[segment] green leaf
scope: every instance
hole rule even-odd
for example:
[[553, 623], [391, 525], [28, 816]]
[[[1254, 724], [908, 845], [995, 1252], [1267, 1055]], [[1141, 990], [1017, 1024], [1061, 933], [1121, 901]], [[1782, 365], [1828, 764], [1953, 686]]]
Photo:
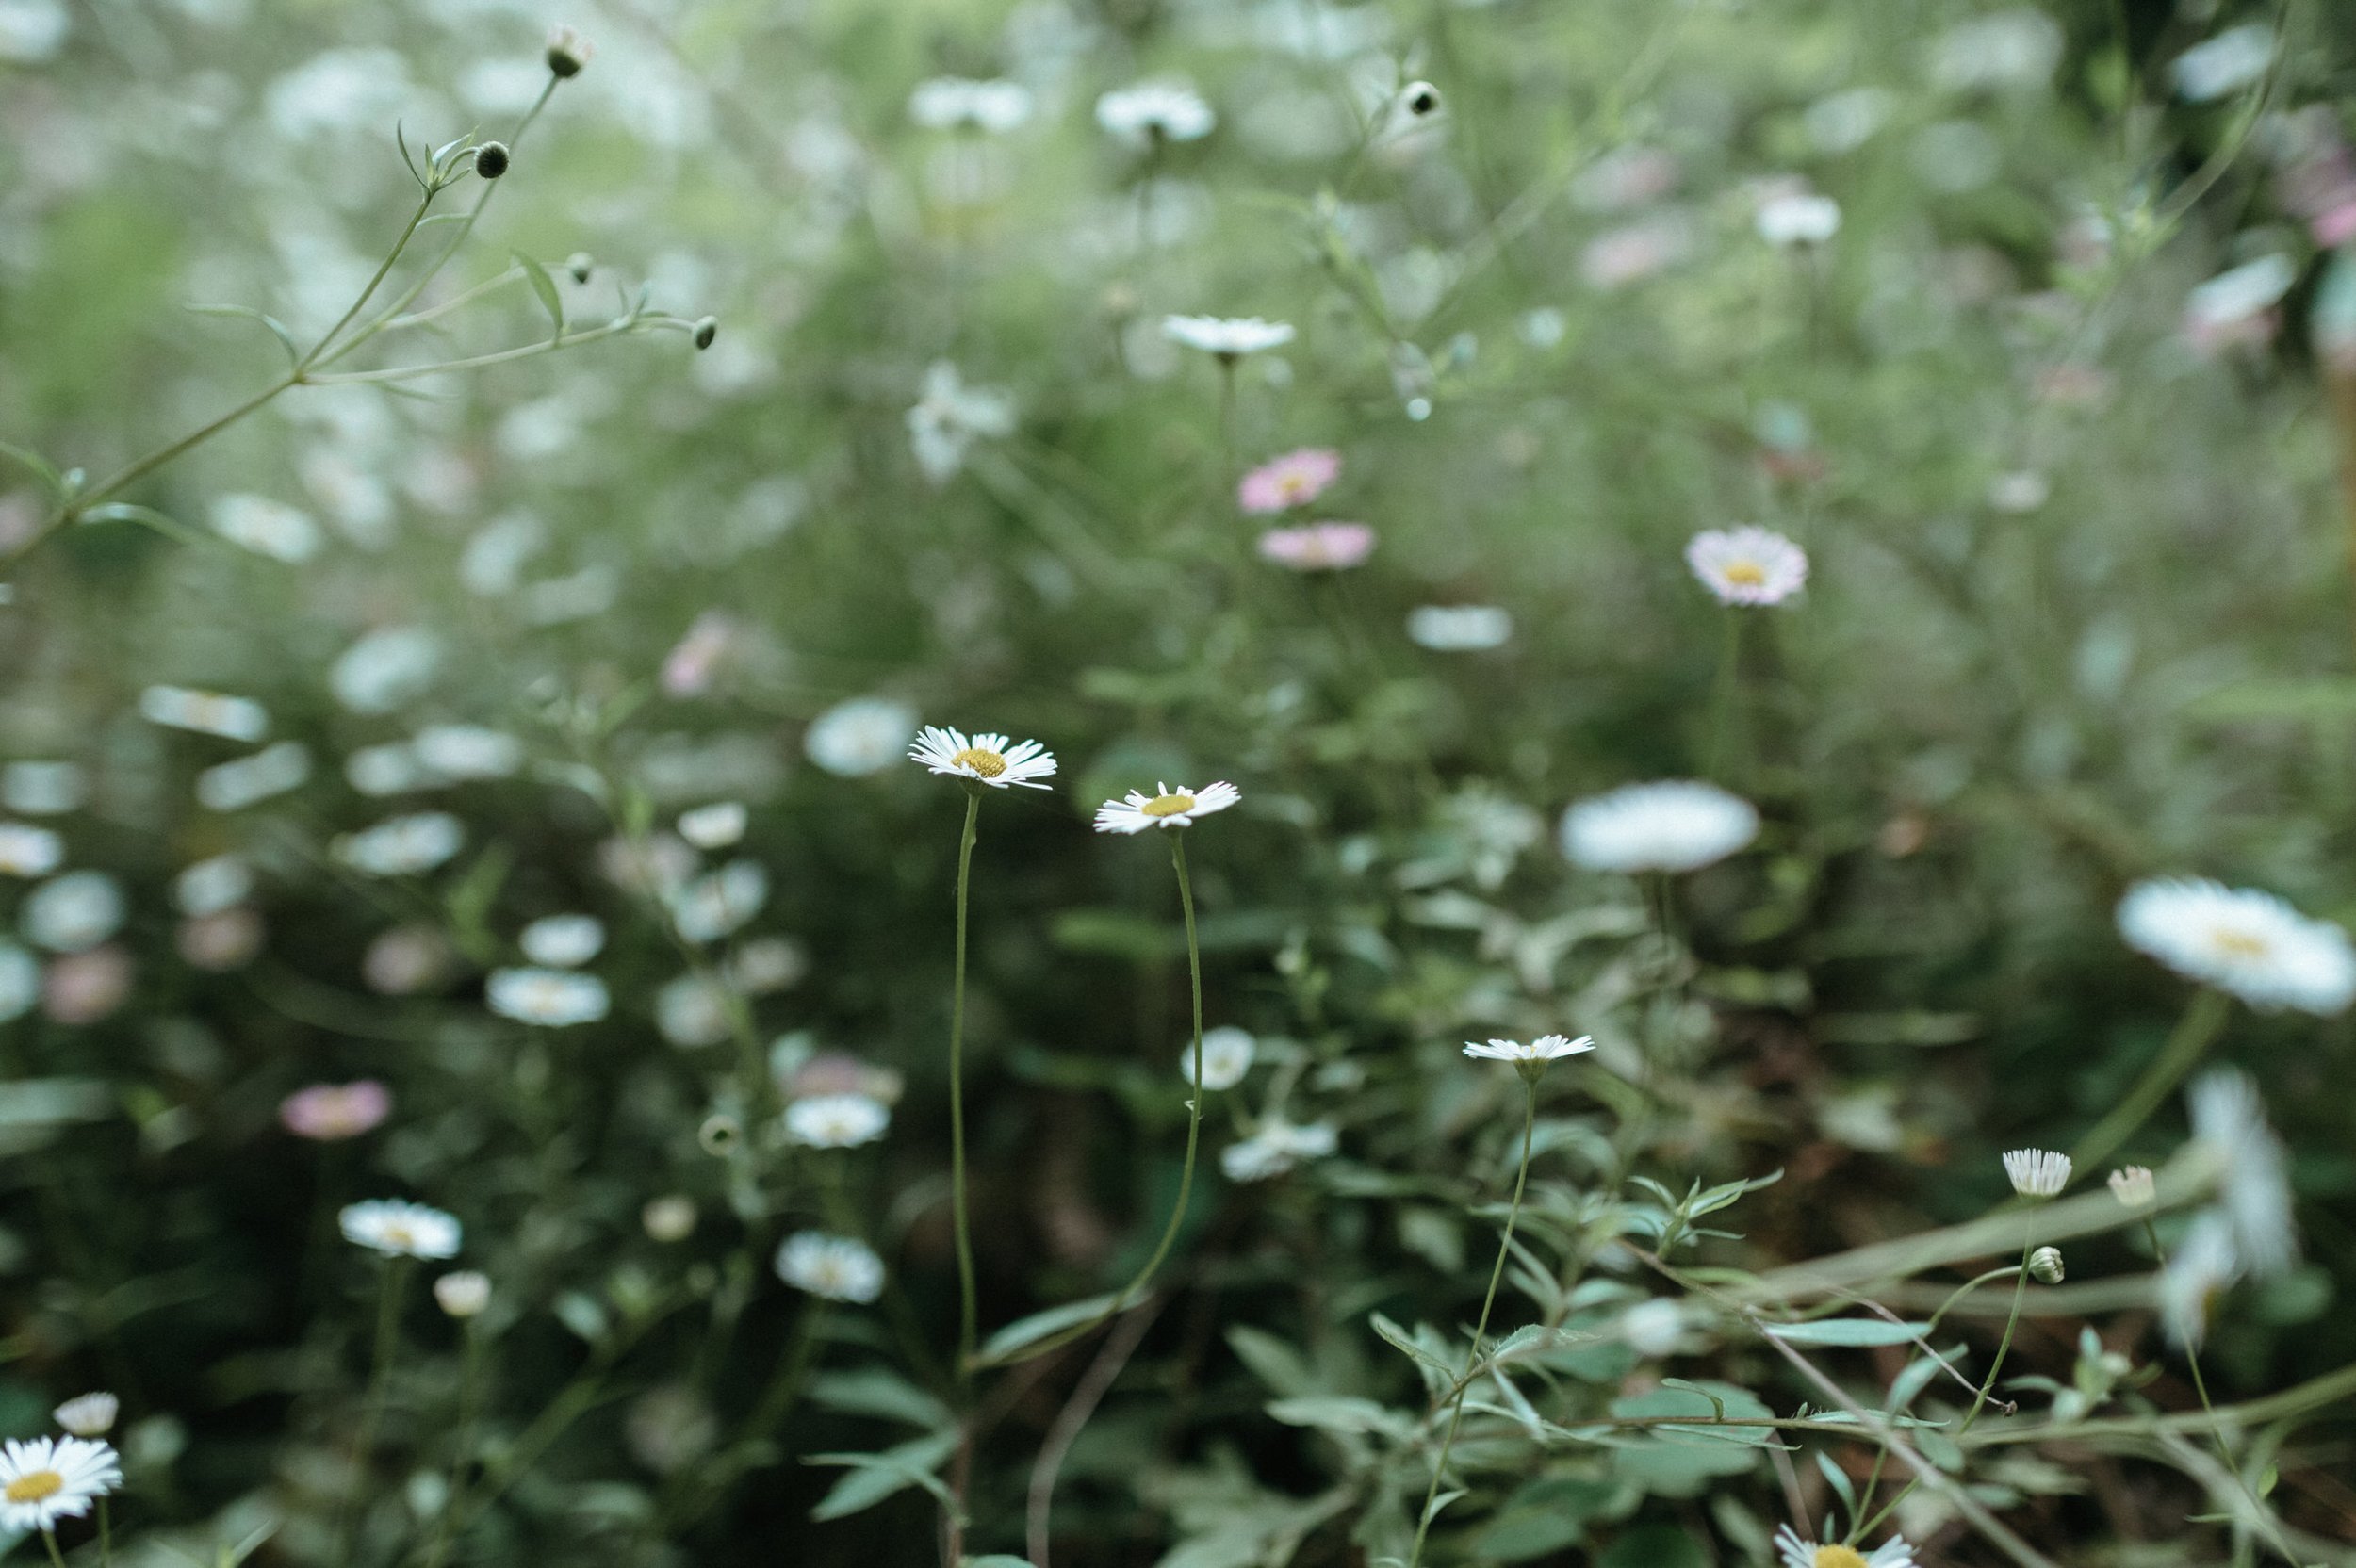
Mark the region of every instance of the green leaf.
[[1765, 1332], [1785, 1343], [1838, 1347], [1875, 1347], [1909, 1344], [1922, 1336], [1930, 1326], [1925, 1323], [1894, 1323], [1878, 1319], [1836, 1318], [1804, 1323], [1765, 1325]]
[[1813, 1455], [1816, 1463], [1848, 1511], [1848, 1517], [1853, 1524], [1859, 1516], [1854, 1487], [1849, 1477], [1820, 1448]]
[[978, 1362], [991, 1363], [1065, 1330], [1088, 1323], [1107, 1313], [1120, 1299], [1119, 1294], [1108, 1293], [1062, 1304], [1024, 1317], [1004, 1327], [985, 1341], [977, 1355]]
[[1595, 1561], [1595, 1568], [1706, 1568], [1710, 1559], [1688, 1533], [1671, 1525], [1642, 1525], [1619, 1536]]
[[253, 307], [236, 304], [188, 303], [186, 308], [196, 314], [250, 319], [265, 326], [278, 339], [288, 357], [290, 365], [300, 364], [303, 352], [290, 329], [272, 316]]
[[1373, 1400], [1350, 1396], [1312, 1396], [1274, 1400], [1266, 1407], [1268, 1415], [1281, 1423], [1340, 1434], [1360, 1435], [1381, 1432], [1403, 1434], [1409, 1424], [1401, 1417]]
[[954, 1497], [933, 1473], [956, 1448], [959, 1434], [952, 1431], [928, 1435], [877, 1453], [829, 1453], [808, 1456], [805, 1463], [844, 1466], [850, 1468], [812, 1511], [812, 1519], [823, 1523], [858, 1513], [912, 1486], [923, 1486], [954, 1509]]
[[178, 543], [197, 547], [236, 549], [235, 546], [221, 536], [185, 524], [153, 508], [127, 502], [107, 502], [77, 514], [77, 522], [86, 524], [117, 521], [136, 523]]
[[531, 287], [549, 316], [556, 335], [561, 337], [564, 325], [561, 298], [555, 285], [544, 267], [535, 260], [520, 253], [515, 253], [515, 259], [523, 270]]
[[1248, 1325], [1236, 1325], [1227, 1330], [1226, 1340], [1239, 1360], [1268, 1387], [1280, 1396], [1300, 1396], [1310, 1395], [1317, 1386], [1317, 1379], [1297, 1350], [1279, 1337]]
[[875, 1366], [821, 1375], [810, 1380], [808, 1396], [813, 1403], [833, 1411], [899, 1421], [930, 1430], [952, 1424], [955, 1415], [940, 1399], [883, 1366]]
[[1433, 1367], [1454, 1378], [1458, 1369], [1446, 1364], [1425, 1347], [1419, 1344], [1412, 1333], [1381, 1313], [1369, 1314], [1369, 1324], [1377, 1334], [1386, 1342], [1420, 1364]]

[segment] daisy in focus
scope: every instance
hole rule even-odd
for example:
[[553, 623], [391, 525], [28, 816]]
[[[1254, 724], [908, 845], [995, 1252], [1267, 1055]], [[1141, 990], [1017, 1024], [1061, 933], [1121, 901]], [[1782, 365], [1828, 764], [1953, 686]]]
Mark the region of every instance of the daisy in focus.
[[1779, 1526], [1775, 1540], [1781, 1568], [1916, 1568], [1910, 1546], [1900, 1537], [1894, 1536], [1868, 1555], [1845, 1544], [1823, 1544], [1802, 1538], [1788, 1523]]
[[1808, 560], [1801, 547], [1784, 536], [1753, 525], [1731, 530], [1707, 531], [1694, 536], [1686, 547], [1685, 557], [1694, 576], [1725, 605], [1771, 606], [1783, 603], [1806, 586]]
[[1276, 514], [1311, 503], [1335, 481], [1342, 466], [1339, 453], [1329, 449], [1303, 449], [1274, 458], [1244, 475], [1237, 489], [1240, 509], [1250, 514]]
[[862, 1303], [873, 1301], [881, 1292], [885, 1266], [874, 1250], [859, 1240], [803, 1231], [785, 1240], [776, 1256], [776, 1271], [786, 1283], [825, 1299]]
[[1239, 801], [1240, 792], [1235, 786], [1220, 780], [1195, 791], [1182, 786], [1176, 791], [1158, 781], [1155, 793], [1150, 797], [1141, 792], [1130, 791], [1122, 800], [1104, 802], [1095, 814], [1094, 825], [1096, 831], [1133, 835], [1153, 827], [1175, 828], [1187, 826], [1198, 818], [1225, 809]]
[[1328, 521], [1296, 527], [1274, 529], [1263, 533], [1257, 544], [1258, 553], [1265, 559], [1296, 571], [1304, 572], [1343, 570], [1360, 564], [1370, 555], [1377, 538], [1372, 527], [1355, 522]]
[[1176, 343], [1209, 352], [1230, 364], [1242, 356], [1280, 347], [1294, 340], [1295, 329], [1288, 323], [1268, 321], [1257, 318], [1231, 318], [1199, 316], [1170, 315], [1163, 322], [1164, 335]]
[[117, 1451], [108, 1444], [68, 1436], [59, 1438], [10, 1439], [0, 1451], [0, 1527], [25, 1532], [53, 1530], [60, 1518], [85, 1516], [94, 1499], [110, 1494], [123, 1480]]
[[339, 1229], [347, 1240], [390, 1257], [446, 1259], [457, 1254], [464, 1232], [456, 1217], [427, 1206], [399, 1200], [373, 1200], [347, 1205], [339, 1214]]
[[1039, 781], [1056, 773], [1056, 760], [1039, 743], [1030, 739], [1015, 744], [1004, 734], [981, 732], [969, 737], [956, 728], [928, 726], [919, 734], [908, 756], [933, 773], [999, 789], [1016, 785], [1042, 790], [1052, 787]]
[[2339, 925], [2304, 917], [2281, 898], [2256, 890], [2229, 889], [2212, 880], [2174, 877], [2145, 880], [2131, 888], [2119, 906], [2116, 922], [2125, 942], [2181, 973], [2263, 1009], [2289, 1007], [2325, 1016], [2342, 1013], [2356, 997], [2356, 947]]
[[2071, 1175], [2072, 1162], [2067, 1154], [2036, 1149], [2006, 1152], [2002, 1157], [2004, 1168], [2014, 1190], [2020, 1196], [2045, 1199], [2056, 1197], [2066, 1188]]
[[783, 1120], [792, 1141], [814, 1148], [845, 1149], [868, 1143], [882, 1135], [891, 1119], [891, 1110], [880, 1102], [861, 1093], [836, 1093], [797, 1100], [786, 1108]]
[[1588, 869], [1627, 873], [1693, 871], [1723, 859], [1749, 844], [1759, 832], [1759, 813], [1749, 803], [1715, 786], [1704, 782], [1677, 780], [1627, 786], [1574, 804], [1563, 815], [1561, 831], [1563, 851], [1569, 859]]
[[1583, 1036], [1574, 1039], [1559, 1035], [1546, 1035], [1528, 1043], [1513, 1040], [1492, 1038], [1484, 1044], [1466, 1042], [1463, 1054], [1472, 1058], [1514, 1063], [1546, 1062], [1595, 1050], [1593, 1037]]

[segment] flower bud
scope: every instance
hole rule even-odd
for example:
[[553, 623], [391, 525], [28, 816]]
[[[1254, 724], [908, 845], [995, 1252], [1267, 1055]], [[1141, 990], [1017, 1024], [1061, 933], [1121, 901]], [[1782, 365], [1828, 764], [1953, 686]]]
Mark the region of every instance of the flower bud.
[[1436, 86], [1427, 81], [1418, 80], [1406, 87], [1400, 94], [1400, 101], [1411, 115], [1419, 118], [1427, 117], [1437, 111], [1441, 104], [1441, 97]]
[[447, 1315], [457, 1319], [470, 1318], [482, 1313], [489, 1304], [491, 1286], [486, 1276], [478, 1271], [463, 1270], [442, 1275], [434, 1282], [433, 1290], [436, 1301]]
[[585, 285], [589, 280], [595, 269], [594, 259], [588, 253], [574, 253], [565, 262], [565, 270], [576, 284]]
[[2064, 1261], [2058, 1249], [2049, 1245], [2037, 1248], [2031, 1255], [2028, 1266], [2031, 1276], [2046, 1284], [2060, 1284], [2065, 1277]]
[[94, 1392], [77, 1396], [57, 1407], [53, 1416], [59, 1426], [71, 1435], [87, 1439], [101, 1437], [113, 1428], [119, 1413], [119, 1400], [112, 1393]]
[[2154, 1175], [2147, 1167], [2132, 1166], [2112, 1171], [2108, 1179], [2108, 1184], [2115, 1197], [2125, 1206], [2135, 1210], [2149, 1207], [2156, 1201], [2156, 1184]]
[[552, 29], [548, 38], [546, 59], [550, 73], [559, 79], [568, 79], [580, 74], [594, 55], [594, 48], [571, 26], [559, 26]]
[[511, 155], [505, 144], [496, 141], [482, 143], [476, 150], [474, 166], [476, 173], [487, 180], [494, 180], [502, 176], [510, 168]]
[[647, 1235], [656, 1242], [668, 1243], [683, 1239], [695, 1230], [698, 1217], [696, 1206], [693, 1200], [683, 1195], [673, 1194], [655, 1199], [647, 1202], [642, 1211], [642, 1224]]
[[695, 348], [699, 351], [708, 349], [715, 339], [718, 323], [715, 317], [706, 316], [694, 324], [693, 338]]

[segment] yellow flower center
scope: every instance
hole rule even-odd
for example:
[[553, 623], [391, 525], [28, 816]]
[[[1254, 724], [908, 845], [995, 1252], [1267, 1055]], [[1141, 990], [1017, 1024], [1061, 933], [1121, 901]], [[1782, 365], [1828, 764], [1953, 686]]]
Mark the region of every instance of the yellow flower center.
[[[1747, 561], [1738, 561], [1726, 564], [1722, 569], [1722, 575], [1728, 583], [1742, 586], [1756, 587], [1763, 585], [1766, 580], [1766, 572], [1758, 563]], [[1840, 1551], [1845, 1548], [1828, 1547], [1824, 1551]]]
[[60, 1472], [51, 1469], [29, 1472], [8, 1483], [5, 1491], [6, 1501], [20, 1504], [38, 1502], [63, 1491], [64, 1479]]
[[979, 747], [970, 747], [957, 753], [951, 760], [953, 764], [969, 768], [983, 778], [994, 778], [1005, 773], [1007, 766], [1006, 759], [998, 752]]
[[408, 1225], [399, 1222], [387, 1224], [383, 1233], [384, 1242], [389, 1246], [404, 1251], [412, 1249], [416, 1241], [415, 1233]]
[[2257, 957], [2265, 956], [2268, 950], [2268, 945], [2263, 939], [2244, 932], [2230, 930], [2219, 930], [2213, 935], [2213, 943], [2221, 952], [2233, 957]]
[[1192, 810], [1196, 804], [1195, 796], [1180, 793], [1159, 795], [1138, 808], [1141, 813], [1153, 818], [1165, 818], [1183, 814]]
[[1818, 1547], [1813, 1558], [1813, 1568], [1868, 1568], [1868, 1559], [1851, 1547], [1841, 1544], [1829, 1544]]
[[1310, 481], [1306, 475], [1298, 473], [1286, 473], [1279, 477], [1277, 482], [1280, 497], [1288, 500], [1298, 500], [1305, 498], [1310, 488]]

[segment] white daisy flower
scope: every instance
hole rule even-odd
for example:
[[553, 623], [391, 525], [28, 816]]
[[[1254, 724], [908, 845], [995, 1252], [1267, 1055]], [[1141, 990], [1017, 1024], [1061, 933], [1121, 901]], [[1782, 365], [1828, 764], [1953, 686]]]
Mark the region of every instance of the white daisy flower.
[[1591, 1037], [1583, 1036], [1574, 1039], [1557, 1034], [1545, 1036], [1526, 1044], [1515, 1040], [1493, 1038], [1482, 1044], [1466, 1042], [1463, 1052], [1467, 1057], [1516, 1063], [1546, 1062], [1594, 1050], [1595, 1043]]
[[63, 863], [65, 849], [63, 838], [49, 829], [14, 822], [0, 822], [0, 874], [29, 878], [47, 876]]
[[372, 1200], [349, 1204], [339, 1213], [339, 1229], [347, 1240], [388, 1256], [440, 1260], [456, 1255], [464, 1234], [459, 1220], [443, 1211], [401, 1200]]
[[1821, 244], [1832, 238], [1841, 224], [1841, 211], [1837, 200], [1808, 190], [1781, 190], [1770, 196], [1759, 204], [1755, 219], [1756, 231], [1769, 243], [1782, 249], [1804, 244]]
[[2171, 1342], [2197, 1348], [2202, 1341], [2216, 1298], [2241, 1276], [2244, 1266], [2235, 1250], [2231, 1221], [2222, 1210], [2212, 1208], [2199, 1214], [2162, 1270], [2156, 1290], [2160, 1314]]
[[2146, 880], [2130, 889], [2119, 906], [2116, 923], [2127, 943], [2191, 979], [2210, 985], [2259, 1008], [2290, 1007], [2326, 1016], [2343, 1012], [2356, 997], [2356, 947], [2338, 924], [2305, 918], [2284, 901], [2257, 890], [2232, 890], [2211, 880], [2173, 877]]
[[1095, 105], [1095, 116], [1100, 126], [1124, 143], [1142, 149], [1163, 142], [1189, 141], [1206, 137], [1216, 124], [1216, 115], [1210, 106], [1184, 80], [1163, 77], [1104, 92]]
[[967, 385], [954, 363], [942, 359], [928, 367], [920, 400], [910, 407], [906, 417], [913, 452], [927, 480], [935, 485], [944, 484], [960, 471], [967, 453], [977, 439], [1006, 437], [1017, 428], [1017, 410], [1013, 397], [1002, 388]]
[[1771, 531], [1748, 525], [1735, 529], [1706, 531], [1695, 535], [1687, 545], [1684, 557], [1694, 575], [1723, 604], [1769, 607], [1782, 603], [1804, 588], [1808, 573], [1808, 560], [1799, 545]]
[[859, 1146], [880, 1137], [890, 1123], [891, 1110], [881, 1102], [861, 1092], [816, 1095], [793, 1102], [784, 1112], [784, 1124], [791, 1140], [812, 1148], [843, 1149]]
[[99, 1391], [79, 1396], [61, 1404], [53, 1413], [53, 1417], [63, 1429], [76, 1437], [89, 1439], [101, 1437], [112, 1429], [119, 1415], [120, 1405], [116, 1396], [108, 1392]]
[[441, 645], [433, 632], [415, 627], [384, 628], [364, 635], [339, 655], [330, 669], [329, 681], [332, 692], [346, 708], [360, 713], [388, 713], [420, 695], [428, 688], [440, 662]]
[[1018, 127], [1029, 119], [1034, 105], [1030, 92], [1018, 83], [1005, 80], [978, 80], [957, 77], [938, 77], [918, 84], [909, 100], [909, 116], [922, 127], [940, 130], [971, 129], [998, 135]]
[[311, 770], [310, 753], [300, 742], [283, 741], [252, 755], [219, 764], [200, 772], [195, 780], [195, 798], [208, 809], [220, 812], [236, 811], [296, 789], [308, 780]]
[[718, 982], [692, 972], [679, 976], [659, 989], [655, 998], [655, 1014], [658, 1030], [669, 1043], [684, 1049], [713, 1046], [728, 1038], [732, 1029], [728, 990]]
[[85, 870], [69, 873], [39, 886], [24, 902], [20, 915], [24, 932], [32, 942], [52, 951], [70, 954], [85, 952], [107, 940], [122, 927], [127, 908], [120, 885], [106, 874]]
[[776, 1255], [775, 1269], [785, 1283], [826, 1299], [859, 1303], [872, 1302], [881, 1292], [885, 1271], [881, 1259], [861, 1240], [805, 1231], [786, 1239]]
[[2156, 1177], [2148, 1167], [2131, 1166], [2113, 1170], [2107, 1180], [2108, 1186], [2119, 1202], [2130, 1209], [2140, 1209], [2151, 1206], [2156, 1202]]
[[1408, 615], [1407, 629], [1410, 640], [1428, 650], [1446, 652], [1483, 651], [1503, 645], [1512, 636], [1513, 625], [1510, 612], [1498, 607], [1476, 605], [1451, 606], [1430, 605], [1416, 608]]
[[[1247, 1075], [1256, 1056], [1256, 1039], [1247, 1031], [1230, 1025], [1206, 1030], [1202, 1041], [1201, 1086], [1206, 1091], [1219, 1091], [1234, 1087]], [[1180, 1075], [1190, 1088], [1195, 1081], [1195, 1048], [1190, 1042], [1182, 1052], [1179, 1064]]]
[[467, 725], [437, 725], [419, 730], [411, 743], [411, 751], [435, 782], [452, 783], [510, 777], [521, 770], [527, 757], [525, 743], [515, 737], [485, 727]]
[[478, 1271], [463, 1270], [441, 1275], [434, 1282], [432, 1289], [437, 1303], [447, 1315], [453, 1318], [464, 1319], [478, 1315], [487, 1308], [491, 1295], [491, 1285], [487, 1276]]
[[1251, 1136], [1221, 1151], [1221, 1170], [1234, 1182], [1264, 1181], [1287, 1172], [1304, 1160], [1331, 1156], [1338, 1147], [1337, 1130], [1326, 1121], [1299, 1126], [1272, 1117]]
[[1096, 831], [1133, 835], [1153, 826], [1173, 828], [1188, 826], [1195, 819], [1228, 808], [1241, 798], [1238, 788], [1221, 780], [1194, 791], [1183, 786], [1176, 790], [1159, 782], [1153, 796], [1133, 790], [1122, 800], [1104, 802], [1094, 816]]
[[216, 914], [244, 902], [253, 893], [254, 882], [252, 871], [243, 860], [233, 855], [221, 855], [189, 865], [179, 874], [173, 884], [174, 902], [183, 913], [195, 918]]
[[589, 961], [602, 950], [606, 934], [602, 923], [593, 916], [577, 912], [547, 916], [530, 923], [519, 935], [519, 948], [533, 965], [568, 970]]
[[23, 1532], [53, 1530], [61, 1518], [85, 1516], [94, 1499], [111, 1493], [123, 1480], [118, 1453], [109, 1444], [68, 1436], [60, 1438], [9, 1439], [0, 1450], [0, 1527]]
[[818, 767], [838, 776], [856, 777], [877, 774], [899, 760], [918, 730], [919, 717], [914, 709], [891, 698], [862, 697], [846, 700], [827, 710], [810, 724], [804, 737], [804, 751]]
[[1257, 318], [1233, 318], [1171, 314], [1163, 320], [1163, 335], [1174, 342], [1206, 351], [1227, 361], [1283, 346], [1295, 338], [1295, 329], [1288, 323], [1268, 321]]
[[611, 1004], [606, 985], [597, 977], [564, 970], [535, 968], [514, 968], [493, 971], [485, 984], [486, 1004], [494, 1013], [523, 1022], [550, 1028], [597, 1021], [606, 1017]]
[[1015, 785], [1041, 789], [1052, 788], [1039, 781], [1055, 774], [1057, 765], [1055, 757], [1035, 740], [1013, 743], [1006, 735], [980, 731], [970, 737], [957, 729], [928, 726], [919, 734], [908, 755], [934, 774], [952, 776], [1001, 789]]
[[2071, 1175], [2072, 1163], [2067, 1154], [2037, 1149], [2010, 1151], [2002, 1155], [2002, 1163], [2015, 1192], [2020, 1196], [2048, 1199], [2058, 1196], [2067, 1186]]
[[0, 1023], [11, 1021], [30, 1011], [41, 996], [42, 978], [40, 961], [23, 947], [0, 939]]
[[2220, 1170], [2218, 1205], [2229, 1226], [2235, 1257], [2247, 1271], [2267, 1279], [2289, 1271], [2299, 1255], [2286, 1149], [2268, 1122], [2256, 1086], [2247, 1074], [2226, 1068], [2206, 1072], [2193, 1083], [2186, 1097], [2194, 1137]]
[[88, 776], [79, 765], [70, 761], [28, 759], [9, 762], [0, 772], [0, 802], [12, 811], [29, 815], [56, 815], [73, 811], [80, 807], [88, 794]]
[[361, 832], [337, 838], [333, 848], [338, 858], [365, 874], [384, 876], [418, 874], [441, 865], [458, 853], [464, 842], [465, 829], [457, 818], [445, 812], [427, 812], [391, 818]]
[[709, 805], [682, 813], [676, 824], [679, 836], [694, 847], [705, 850], [715, 850], [731, 846], [743, 839], [748, 824], [748, 809], [742, 802], [725, 801]]
[[1894, 1536], [1868, 1555], [1845, 1544], [1823, 1544], [1801, 1537], [1789, 1523], [1780, 1525], [1774, 1539], [1782, 1568], [1916, 1568], [1912, 1550], [1903, 1538]]
[[158, 685], [146, 688], [138, 703], [142, 716], [158, 725], [245, 742], [258, 741], [269, 729], [268, 710], [251, 699], [183, 688]]
[[1627, 873], [1692, 871], [1726, 858], [1753, 841], [1759, 825], [1757, 810], [1747, 802], [1711, 784], [1694, 781], [1667, 781], [1627, 786], [1572, 805], [1562, 819], [1561, 835], [1563, 851], [1572, 861], [1588, 869]]
[[707, 875], [696, 878], [668, 894], [668, 903], [679, 935], [690, 942], [711, 942], [737, 931], [759, 913], [771, 891], [768, 871], [757, 861], [742, 858]]

